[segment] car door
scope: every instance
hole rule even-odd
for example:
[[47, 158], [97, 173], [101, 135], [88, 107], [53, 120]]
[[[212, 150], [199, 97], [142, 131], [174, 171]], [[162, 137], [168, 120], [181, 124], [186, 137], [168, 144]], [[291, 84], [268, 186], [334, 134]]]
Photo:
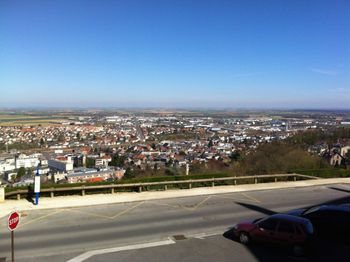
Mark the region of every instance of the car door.
[[272, 243], [276, 242], [275, 236], [277, 224], [278, 224], [278, 220], [273, 218], [268, 218], [259, 222], [254, 230], [251, 235], [255, 240], [263, 242], [268, 242]]
[[295, 227], [292, 221], [280, 220], [278, 224], [276, 232], [274, 236], [275, 240], [278, 244], [285, 245], [291, 244], [296, 242], [300, 239], [298, 239], [295, 231]]
[[327, 210], [317, 210], [317, 211], [309, 213], [305, 217], [309, 219], [312, 223], [315, 229], [315, 234], [319, 237], [323, 236], [327, 236], [331, 230], [332, 227], [334, 223], [334, 219], [335, 213], [331, 211]]
[[328, 220], [329, 224], [327, 228], [327, 232], [329, 236], [337, 237], [342, 238], [346, 236], [350, 233], [349, 228], [350, 226], [349, 213], [344, 211], [338, 210], [337, 211], [333, 211], [331, 215], [328, 216]]

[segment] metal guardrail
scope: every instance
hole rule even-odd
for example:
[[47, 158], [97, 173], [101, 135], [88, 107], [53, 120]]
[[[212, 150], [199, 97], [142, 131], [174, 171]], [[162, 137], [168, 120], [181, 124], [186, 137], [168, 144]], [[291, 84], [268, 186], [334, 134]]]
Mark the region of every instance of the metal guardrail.
[[[42, 188], [40, 193], [50, 193], [50, 197], [54, 197], [56, 192], [73, 192], [80, 191], [82, 196], [86, 195], [86, 191], [90, 191], [101, 189], [109, 189], [112, 194], [122, 188], [126, 189], [130, 188], [134, 188], [141, 192], [145, 188], [153, 186], [164, 186], [163, 190], [167, 190], [167, 187], [171, 185], [188, 185], [188, 189], [191, 189], [194, 184], [199, 183], [211, 183], [211, 186], [214, 187], [216, 182], [227, 181], [233, 181], [233, 185], [237, 185], [237, 181], [242, 180], [251, 180], [255, 184], [259, 183], [262, 179], [273, 179], [274, 182], [278, 182], [278, 178], [293, 178], [293, 181], [297, 181], [298, 178], [311, 179], [320, 179], [320, 178], [312, 176], [298, 174], [292, 173], [294, 174], [285, 174], [263, 175], [250, 176], [228, 177], [217, 178], [203, 179], [196, 179], [173, 181], [151, 182], [142, 183], [122, 184], [99, 185], [91, 186], [84, 186], [86, 185], [71, 187], [62, 187]], [[21, 195], [27, 195], [31, 193], [28, 189], [22, 189], [5, 193], [5, 198], [16, 195], [18, 200], [21, 198]]]

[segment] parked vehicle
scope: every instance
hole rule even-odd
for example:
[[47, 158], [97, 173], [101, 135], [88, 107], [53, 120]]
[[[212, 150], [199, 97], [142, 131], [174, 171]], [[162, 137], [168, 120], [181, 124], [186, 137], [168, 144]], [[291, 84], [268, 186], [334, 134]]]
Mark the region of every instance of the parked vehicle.
[[320, 238], [327, 238], [335, 241], [342, 240], [350, 244], [350, 205], [321, 205], [323, 206], [318, 206], [307, 209], [299, 209], [288, 212], [288, 214], [305, 218], [310, 220], [314, 227], [315, 231], [315, 235]]
[[283, 214], [276, 214], [265, 218], [240, 223], [234, 226], [233, 231], [234, 233], [242, 244], [249, 244], [251, 241], [262, 242], [278, 245], [287, 246], [292, 246], [294, 253], [302, 253], [302, 251], [308, 243], [313, 234], [313, 227], [310, 221], [304, 218]]

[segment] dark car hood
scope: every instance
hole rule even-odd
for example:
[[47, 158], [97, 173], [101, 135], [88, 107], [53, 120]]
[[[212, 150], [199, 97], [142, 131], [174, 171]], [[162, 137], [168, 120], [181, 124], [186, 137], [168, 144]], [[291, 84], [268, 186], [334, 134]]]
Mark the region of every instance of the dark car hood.
[[296, 209], [292, 210], [286, 213], [286, 214], [296, 216], [302, 216], [303, 212], [307, 209]]

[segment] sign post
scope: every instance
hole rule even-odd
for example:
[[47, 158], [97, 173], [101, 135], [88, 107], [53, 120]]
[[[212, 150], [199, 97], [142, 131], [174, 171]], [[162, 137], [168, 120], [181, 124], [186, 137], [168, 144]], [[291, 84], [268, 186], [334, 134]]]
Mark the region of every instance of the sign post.
[[8, 229], [10, 230], [11, 234], [11, 250], [12, 262], [14, 262], [14, 231], [17, 227], [19, 223], [20, 219], [20, 217], [18, 213], [17, 212], [13, 212], [9, 215], [8, 220]]
[[36, 176], [35, 174], [34, 187], [35, 199], [35, 203], [33, 204], [38, 205], [39, 200], [40, 186], [40, 181], [39, 166], [37, 168]]

